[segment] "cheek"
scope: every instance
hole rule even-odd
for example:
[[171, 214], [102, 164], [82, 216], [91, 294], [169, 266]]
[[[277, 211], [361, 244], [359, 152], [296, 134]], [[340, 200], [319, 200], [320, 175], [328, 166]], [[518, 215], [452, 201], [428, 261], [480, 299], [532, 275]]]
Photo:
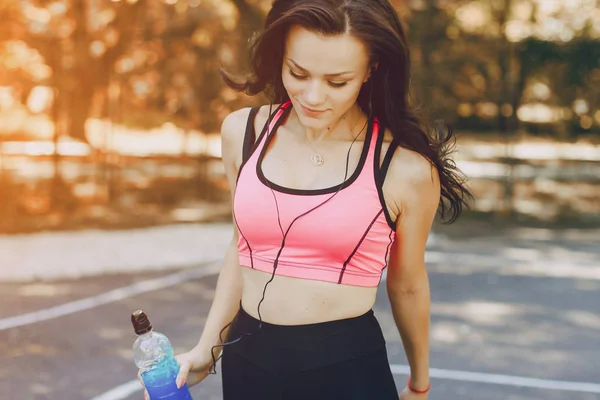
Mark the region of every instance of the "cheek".
[[330, 98], [334, 100], [337, 103], [346, 105], [347, 104], [353, 104], [357, 99], [360, 91], [360, 87], [355, 84], [349, 84], [345, 87], [341, 88], [332, 90]]
[[[326, 92], [326, 96], [329, 102], [337, 106], [348, 106], [353, 104], [357, 99], [361, 86], [360, 84], [353, 83], [349, 83], [346, 87], [340, 88], [325, 87]], [[295, 79], [289, 75], [289, 73], [284, 72], [282, 75], [282, 82], [286, 91], [290, 97], [297, 97], [302, 95], [306, 85], [306, 82]]]
[[286, 91], [291, 94], [292, 93], [296, 94], [302, 90], [302, 83], [299, 81], [290, 76], [289, 73], [284, 72], [282, 76], [282, 79], [283, 85]]

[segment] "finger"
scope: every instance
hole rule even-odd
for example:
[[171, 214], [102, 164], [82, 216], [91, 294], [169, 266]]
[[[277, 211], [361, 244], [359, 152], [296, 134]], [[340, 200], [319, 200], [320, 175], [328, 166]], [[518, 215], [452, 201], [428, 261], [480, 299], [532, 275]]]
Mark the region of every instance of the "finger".
[[145, 388], [145, 387], [141, 374], [141, 370], [139, 370], [137, 374], [137, 377], [140, 383], [144, 389], [144, 399], [146, 400], [150, 400], [149, 394]]
[[183, 386], [187, 380], [189, 375], [190, 367], [191, 369], [190, 363], [186, 361], [180, 360], [179, 363], [180, 363], [180, 367], [179, 372], [177, 376], [176, 381], [177, 388], [179, 388]]

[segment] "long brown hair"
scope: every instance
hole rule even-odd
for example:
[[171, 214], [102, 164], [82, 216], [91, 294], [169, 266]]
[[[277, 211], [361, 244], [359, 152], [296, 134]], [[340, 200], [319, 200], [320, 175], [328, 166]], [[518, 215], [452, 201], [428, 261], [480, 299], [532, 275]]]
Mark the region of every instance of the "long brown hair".
[[450, 157], [454, 149], [455, 137], [449, 126], [432, 127], [417, 115], [415, 108], [411, 106], [410, 83], [410, 51], [404, 30], [397, 13], [388, 0], [275, 0], [267, 16], [264, 29], [252, 39], [250, 49], [250, 74], [242, 80], [222, 69], [221, 73], [227, 85], [235, 90], [251, 95], [265, 93], [273, 104], [287, 102], [289, 97], [283, 85], [281, 73], [284, 55], [285, 40], [290, 27], [297, 24], [310, 31], [329, 36], [350, 33], [363, 42], [370, 51], [371, 65], [378, 64], [371, 76], [370, 83], [363, 85], [358, 97], [358, 104], [365, 113], [377, 116], [383, 125], [390, 130], [397, 145], [420, 153], [438, 170], [441, 187], [440, 211], [442, 219], [450, 223], [457, 219], [472, 196], [465, 184], [465, 179]]

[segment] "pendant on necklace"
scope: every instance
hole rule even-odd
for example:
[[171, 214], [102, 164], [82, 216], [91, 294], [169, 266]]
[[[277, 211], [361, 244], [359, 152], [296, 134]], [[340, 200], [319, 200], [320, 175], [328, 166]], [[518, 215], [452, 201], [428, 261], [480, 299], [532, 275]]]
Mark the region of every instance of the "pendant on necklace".
[[324, 161], [323, 157], [319, 154], [315, 154], [311, 157], [312, 163], [318, 166], [323, 164], [324, 162]]

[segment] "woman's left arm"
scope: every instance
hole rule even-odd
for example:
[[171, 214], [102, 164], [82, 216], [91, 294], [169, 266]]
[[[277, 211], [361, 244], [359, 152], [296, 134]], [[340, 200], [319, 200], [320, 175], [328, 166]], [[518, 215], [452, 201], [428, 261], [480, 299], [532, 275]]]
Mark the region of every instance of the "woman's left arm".
[[[400, 182], [394, 190], [394, 201], [399, 212], [396, 224], [396, 237], [392, 247], [387, 274], [387, 291], [396, 325], [399, 331], [410, 367], [410, 382], [412, 387], [418, 390], [426, 390], [429, 386], [429, 339], [430, 317], [430, 290], [428, 277], [425, 265], [425, 252], [427, 239], [440, 202], [440, 185], [437, 169], [429, 164], [424, 158], [406, 150], [399, 149], [404, 156], [397, 154], [390, 167], [394, 169], [402, 165], [402, 171], [398, 171], [398, 175], [403, 177], [393, 182]], [[427, 395], [420, 395], [405, 389], [402, 399], [427, 398]]]

